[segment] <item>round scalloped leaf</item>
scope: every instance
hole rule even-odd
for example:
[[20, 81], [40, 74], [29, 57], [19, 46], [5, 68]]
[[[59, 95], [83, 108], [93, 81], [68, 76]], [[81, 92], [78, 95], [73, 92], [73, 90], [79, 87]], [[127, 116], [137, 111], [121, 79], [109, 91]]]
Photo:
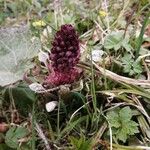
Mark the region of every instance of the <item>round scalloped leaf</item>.
[[33, 63], [31, 63], [31, 59], [35, 56], [37, 56], [39, 50], [41, 45], [39, 39], [32, 37], [31, 32], [30, 34], [29, 27], [27, 26], [21, 26], [19, 27], [15, 27], [0, 29], [0, 63], [1, 61], [0, 68], [0, 86], [4, 86], [17, 82], [17, 81], [22, 79], [24, 74], [29, 68], [33, 67]]

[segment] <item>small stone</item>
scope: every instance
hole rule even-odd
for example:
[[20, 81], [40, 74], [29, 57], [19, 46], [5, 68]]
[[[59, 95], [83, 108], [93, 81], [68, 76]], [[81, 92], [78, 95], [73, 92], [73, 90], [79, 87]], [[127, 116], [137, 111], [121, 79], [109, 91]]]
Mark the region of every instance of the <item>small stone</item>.
[[47, 111], [47, 112], [51, 112], [55, 109], [58, 104], [58, 101], [52, 101], [48, 103], [46, 103], [45, 107]]

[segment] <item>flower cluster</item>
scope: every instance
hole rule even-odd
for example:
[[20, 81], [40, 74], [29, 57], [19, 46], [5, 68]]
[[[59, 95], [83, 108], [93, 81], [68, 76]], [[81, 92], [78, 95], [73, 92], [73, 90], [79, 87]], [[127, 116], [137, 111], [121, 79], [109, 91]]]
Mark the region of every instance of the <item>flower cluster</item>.
[[82, 71], [78, 68], [76, 66], [79, 60], [80, 54], [79, 41], [78, 36], [73, 26], [69, 24], [64, 24], [66, 25], [62, 25], [60, 30], [56, 33], [54, 40], [52, 43], [51, 54], [50, 52], [49, 58], [51, 62], [50, 69], [52, 71], [48, 77], [47, 78], [47, 82], [50, 84], [55, 85], [59, 85], [72, 83], [78, 78], [79, 78]]

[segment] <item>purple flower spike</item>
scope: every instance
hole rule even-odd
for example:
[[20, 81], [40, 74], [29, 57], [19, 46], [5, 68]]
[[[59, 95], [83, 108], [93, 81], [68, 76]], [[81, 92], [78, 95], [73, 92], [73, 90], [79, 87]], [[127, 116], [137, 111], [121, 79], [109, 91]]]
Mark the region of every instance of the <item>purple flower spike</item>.
[[80, 54], [79, 41], [78, 36], [73, 26], [69, 24], [64, 24], [66, 25], [62, 25], [60, 30], [56, 33], [54, 40], [52, 43], [52, 47], [51, 52], [49, 58], [51, 60], [51, 64], [50, 68], [52, 72], [47, 78], [46, 82], [49, 84], [56, 85], [68, 84], [72, 83], [77, 80], [80, 76], [82, 71], [78, 68], [76, 68], [76, 66], [79, 61]]

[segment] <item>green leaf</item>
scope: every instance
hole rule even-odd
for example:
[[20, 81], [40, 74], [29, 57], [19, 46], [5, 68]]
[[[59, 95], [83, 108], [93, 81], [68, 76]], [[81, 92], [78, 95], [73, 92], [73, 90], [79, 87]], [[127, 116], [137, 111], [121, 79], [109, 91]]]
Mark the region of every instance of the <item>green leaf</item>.
[[125, 143], [127, 139], [127, 134], [125, 128], [121, 128], [117, 130], [119, 131], [116, 133], [116, 138]]
[[130, 54], [126, 53], [122, 59], [121, 59], [123, 64], [128, 64], [129, 62], [133, 62], [132, 56]]
[[138, 126], [139, 125], [135, 122], [131, 120], [130, 121], [129, 123], [128, 121], [129, 125], [128, 127], [129, 133], [127, 134], [131, 135], [134, 135], [135, 133], [139, 133]]
[[123, 58], [121, 59], [123, 67], [124, 67], [123, 70], [125, 73], [129, 73], [130, 76], [142, 73], [142, 67], [139, 61], [134, 61], [134, 60], [130, 54], [125, 54]]
[[76, 19], [76, 18], [73, 14], [69, 13], [70, 14], [65, 14], [64, 17], [64, 23], [67, 24], [74, 24]]
[[18, 140], [28, 135], [29, 133], [27, 129], [23, 127], [13, 127], [9, 129], [6, 134], [5, 138], [5, 142], [9, 147], [14, 148], [18, 148], [19, 147], [19, 143]]
[[93, 144], [92, 139], [85, 140], [87, 139], [82, 135], [80, 138], [72, 137], [70, 137], [71, 143], [74, 148], [78, 150], [91, 150], [93, 148]]
[[112, 49], [115, 48], [113, 49], [118, 50], [120, 47], [121, 49], [122, 43], [121, 43], [123, 39], [123, 32], [120, 31], [116, 32], [115, 31], [111, 33], [107, 36], [106, 37], [104, 43], [104, 47], [107, 49]]
[[133, 49], [131, 45], [130, 44], [126, 42], [122, 42], [122, 46], [128, 51], [126, 52], [131, 52], [132, 48]]
[[112, 127], [113, 127], [117, 128], [121, 126], [121, 125], [119, 121], [119, 116], [117, 112], [115, 111], [111, 111], [113, 112], [108, 112], [107, 115], [108, 120], [111, 126]]
[[133, 71], [138, 74], [142, 73], [142, 68], [139, 62], [135, 61], [132, 65], [133, 67]]
[[15, 150], [9, 147], [5, 144], [0, 144], [0, 150]]
[[64, 128], [61, 132], [61, 136], [62, 136], [67, 133], [69, 133], [74, 127], [75, 129], [75, 125], [76, 126], [82, 122], [85, 121], [85, 120], [87, 116], [82, 116], [84, 117], [81, 117], [78, 119], [74, 121], [69, 122], [69, 125]]
[[129, 73], [131, 69], [132, 66], [129, 64], [127, 65], [125, 65], [123, 70], [125, 73]]
[[126, 142], [127, 138], [129, 138], [129, 136], [134, 135], [139, 132], [138, 128], [138, 124], [132, 120], [131, 120], [133, 115], [132, 111], [129, 106], [127, 106], [121, 109], [114, 110], [107, 113], [107, 118], [112, 128], [113, 137], [114, 135], [118, 141], [119, 140], [123, 142]]
[[107, 36], [106, 37], [104, 43], [104, 47], [107, 49], [114, 49], [116, 51], [120, 49], [122, 47], [128, 51], [129, 52], [131, 52], [132, 48], [133, 49], [131, 45], [129, 43], [129, 35], [126, 35], [124, 38], [124, 32], [122, 31], [114, 31]]
[[0, 70], [0, 86], [5, 86], [9, 84], [11, 84], [17, 81], [22, 79], [24, 74], [29, 68], [33, 67], [33, 63], [31, 63], [31, 59], [35, 56], [37, 55], [38, 51], [40, 48], [40, 43], [38, 39], [36, 38], [32, 38], [31, 34], [29, 30], [29, 27], [25, 26], [21, 26], [21, 27], [12, 28], [0, 29], [0, 63], [1, 61]]
[[123, 128], [120, 128], [116, 134], [116, 138], [123, 142], [127, 142], [126, 141], [129, 136], [130, 135], [134, 135], [135, 133], [139, 133], [138, 126], [137, 128], [138, 124], [137, 123], [131, 120], [130, 121], [123, 124], [122, 127]]
[[30, 89], [28, 85], [26, 84], [20, 83], [19, 85], [12, 87], [7, 88], [4, 95], [4, 100], [9, 101], [11, 97], [12, 98], [13, 98], [14, 101], [16, 106], [17, 106], [18, 110], [22, 112], [21, 113], [25, 115], [26, 113], [27, 115], [29, 110], [32, 106], [32, 105], [36, 100], [36, 93]]
[[132, 112], [129, 106], [122, 108], [119, 112], [119, 117], [123, 123], [125, 123], [129, 121], [130, 121], [130, 120], [132, 117]]

